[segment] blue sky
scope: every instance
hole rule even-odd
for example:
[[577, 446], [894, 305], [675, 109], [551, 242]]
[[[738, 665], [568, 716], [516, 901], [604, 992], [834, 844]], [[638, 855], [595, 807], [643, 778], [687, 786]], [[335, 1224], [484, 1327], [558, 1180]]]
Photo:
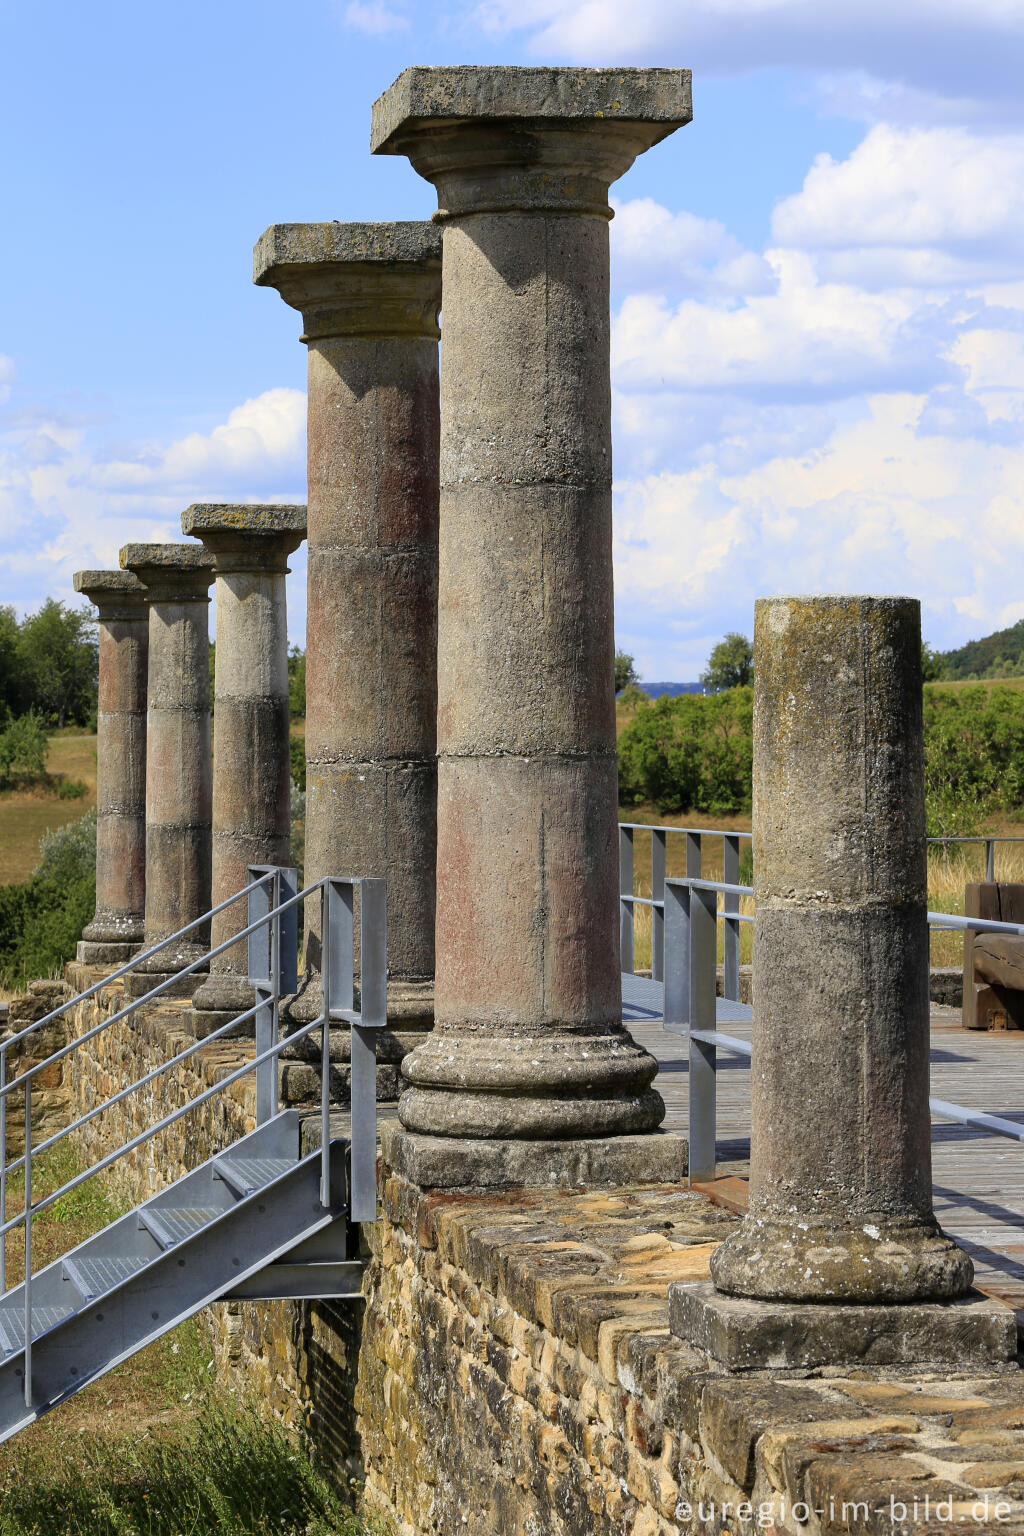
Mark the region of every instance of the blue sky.
[[[28, 610], [49, 594], [67, 597], [76, 567], [112, 563], [126, 539], [177, 537], [177, 516], [193, 500], [303, 500], [305, 354], [296, 313], [250, 281], [252, 243], [271, 221], [429, 217], [434, 193], [403, 160], [368, 156], [370, 103], [408, 63], [484, 62], [689, 65], [694, 71], [695, 122], [646, 155], [613, 190], [613, 378], [615, 401], [617, 634], [648, 678], [693, 678], [725, 629], [750, 629], [754, 596], [780, 590], [903, 590], [923, 598], [926, 637], [943, 648], [1024, 617], [1024, 100], [1024, 6], [1013, 0], [714, 0], [466, 0], [426, 7], [397, 0], [299, 0], [292, 6], [183, 0], [173, 9], [107, 1], [0, 0], [0, 198], [7, 217], [0, 260], [0, 600]], [[303, 635], [304, 566], [297, 557], [289, 588], [293, 637]]]

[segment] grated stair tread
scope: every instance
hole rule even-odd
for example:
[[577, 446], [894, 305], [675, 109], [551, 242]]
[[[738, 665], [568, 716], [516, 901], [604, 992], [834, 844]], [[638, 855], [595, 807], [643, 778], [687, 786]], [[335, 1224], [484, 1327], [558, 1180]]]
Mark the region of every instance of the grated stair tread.
[[75, 1284], [87, 1299], [92, 1299], [105, 1293], [146, 1265], [152, 1257], [111, 1255], [104, 1257], [69, 1257], [64, 1260], [64, 1269], [66, 1277]]
[[172, 1246], [190, 1237], [223, 1212], [217, 1207], [168, 1208], [162, 1207], [157, 1209], [142, 1208], [139, 1212], [140, 1223], [166, 1248]]
[[215, 1168], [220, 1177], [241, 1195], [247, 1195], [255, 1192], [295, 1166], [294, 1160], [286, 1158], [241, 1158], [221, 1158]]
[[[2, 1335], [5, 1353], [20, 1351], [24, 1343], [24, 1314], [19, 1306], [0, 1307], [0, 1335]], [[72, 1315], [77, 1308], [70, 1306], [40, 1306], [32, 1308], [32, 1337], [34, 1341]]]

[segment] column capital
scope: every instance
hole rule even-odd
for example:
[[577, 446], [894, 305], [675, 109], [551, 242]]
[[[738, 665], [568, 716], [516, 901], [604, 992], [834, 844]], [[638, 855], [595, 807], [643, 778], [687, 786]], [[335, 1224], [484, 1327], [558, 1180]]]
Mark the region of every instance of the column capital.
[[193, 504], [181, 515], [182, 532], [198, 539], [215, 558], [217, 577], [242, 572], [287, 573], [287, 557], [300, 545], [306, 536], [306, 504]]
[[168, 602], [209, 601], [209, 588], [215, 576], [215, 557], [199, 545], [169, 543], [133, 543], [122, 547], [118, 556], [121, 568], [136, 575], [145, 588], [147, 600], [151, 602]]
[[254, 248], [253, 280], [256, 285], [276, 287], [288, 304], [302, 312], [305, 330], [301, 339], [307, 342], [333, 336], [411, 336], [439, 339], [438, 316], [441, 298], [441, 231], [430, 222], [277, 224], [266, 229]]
[[145, 610], [146, 590], [142, 582], [130, 570], [88, 570], [76, 572], [73, 577], [73, 589], [88, 598], [98, 609], [101, 620], [138, 619]]
[[469, 214], [520, 212], [588, 214], [609, 218], [608, 186], [630, 167], [637, 156], [692, 119], [691, 71], [678, 69], [606, 69], [494, 66], [413, 67], [404, 71], [372, 108], [371, 152], [408, 156], [416, 170], [438, 188], [438, 221]]

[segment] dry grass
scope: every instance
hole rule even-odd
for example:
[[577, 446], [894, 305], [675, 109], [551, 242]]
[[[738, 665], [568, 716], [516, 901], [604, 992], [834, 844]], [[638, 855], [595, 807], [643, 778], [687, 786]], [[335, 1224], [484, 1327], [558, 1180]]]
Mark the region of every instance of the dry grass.
[[[38, 863], [39, 841], [45, 832], [78, 819], [96, 804], [96, 736], [59, 733], [51, 737], [47, 766], [51, 782], [36, 789], [13, 790], [0, 794], [0, 885], [26, 880]], [[87, 793], [79, 799], [59, 800], [55, 785], [61, 777], [68, 780], [81, 780], [87, 785]]]

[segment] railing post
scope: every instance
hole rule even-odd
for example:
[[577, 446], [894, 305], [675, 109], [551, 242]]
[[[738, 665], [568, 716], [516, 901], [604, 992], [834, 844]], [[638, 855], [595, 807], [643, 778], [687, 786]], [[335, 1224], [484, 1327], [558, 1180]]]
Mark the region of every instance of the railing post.
[[663, 1015], [663, 1027], [668, 1032], [685, 1035], [688, 1031], [689, 1003], [689, 974], [690, 892], [689, 887], [677, 880], [667, 880], [665, 886], [665, 969]]
[[[268, 921], [248, 936], [248, 979], [255, 991], [258, 1010], [255, 1016], [255, 1048], [257, 1056], [270, 1049], [275, 1042], [274, 965], [272, 924]], [[247, 927], [266, 918], [274, 906], [274, 885], [269, 868], [255, 865], [247, 870], [247, 881], [261, 880], [259, 884], [247, 896]], [[265, 1124], [276, 1112], [278, 1097], [278, 1060], [274, 1058], [259, 1064], [256, 1069], [257, 1124]]]
[[323, 1002], [321, 1040], [321, 1205], [326, 1209], [331, 1208], [330, 1060], [330, 1023], [335, 1015], [344, 1016], [348, 1023], [354, 1006], [354, 888], [351, 883], [327, 877], [322, 887], [321, 907], [322, 963], [321, 969]]
[[986, 840], [986, 882], [994, 882], [994, 840], [990, 838]]
[[[732, 916], [739, 912], [739, 896], [733, 892], [725, 892], [723, 900], [723, 995], [725, 999], [738, 1002], [740, 998], [739, 924]], [[726, 835], [723, 840], [723, 883], [739, 885], [739, 854], [740, 840], [738, 836]]]
[[[0, 1045], [0, 1229], [6, 1224], [6, 1108], [7, 1102], [6, 1087], [7, 1081], [6, 1064], [6, 1045]], [[6, 1232], [0, 1231], [0, 1298], [6, 1293]]]
[[349, 1210], [351, 1221], [374, 1221], [377, 1213], [376, 1145], [377, 1141], [376, 1082], [376, 1032], [384, 1027], [387, 1021], [386, 904], [384, 879], [367, 878], [360, 881], [360, 1002], [359, 1021], [351, 1024], [351, 1098]]
[[665, 926], [665, 909], [652, 903], [664, 902], [666, 867], [666, 831], [656, 828], [652, 830], [651, 861], [652, 929], [652, 979], [658, 981], [664, 980]]
[[619, 825], [620, 938], [620, 964], [623, 973], [632, 973], [634, 969], [634, 907], [632, 901], [623, 901], [622, 897], [632, 897], [634, 890], [634, 845], [632, 828]]
[[700, 832], [685, 829], [686, 862], [685, 875], [691, 879], [701, 877], [702, 849], [702, 837]]
[[25, 1080], [24, 1227], [24, 1400], [27, 1407], [32, 1408], [32, 1311], [31, 1302], [32, 1280], [32, 1185], [31, 1074]]
[[715, 891], [690, 890], [689, 957], [689, 1049], [688, 1072], [689, 1111], [688, 1122], [690, 1183], [713, 1179], [716, 1172], [716, 1049], [714, 1045], [694, 1038], [694, 1031], [715, 1031], [717, 1022], [715, 993], [717, 897]]

